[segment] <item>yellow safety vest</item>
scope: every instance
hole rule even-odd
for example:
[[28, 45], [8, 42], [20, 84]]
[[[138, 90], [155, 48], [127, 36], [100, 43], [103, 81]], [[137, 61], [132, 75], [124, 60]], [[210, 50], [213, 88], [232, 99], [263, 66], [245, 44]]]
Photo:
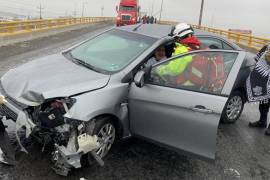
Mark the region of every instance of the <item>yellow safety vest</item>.
[[[175, 76], [179, 75], [184, 72], [186, 68], [192, 60], [193, 59], [192, 56], [185, 56], [171, 61], [167, 64], [162, 66], [158, 69], [158, 74], [162, 76], [165, 75], [171, 75]], [[176, 43], [176, 46], [174, 50], [175, 50], [173, 54], [172, 55], [174, 56], [185, 53], [189, 52], [189, 49], [185, 46], [179, 43]]]

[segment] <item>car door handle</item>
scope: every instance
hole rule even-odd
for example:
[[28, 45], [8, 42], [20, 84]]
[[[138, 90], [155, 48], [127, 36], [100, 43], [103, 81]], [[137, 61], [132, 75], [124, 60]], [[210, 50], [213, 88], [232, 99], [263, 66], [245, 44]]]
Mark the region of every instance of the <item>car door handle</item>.
[[214, 111], [210, 109], [207, 109], [206, 107], [199, 105], [196, 106], [190, 109], [194, 110], [193, 111], [207, 114], [212, 114]]

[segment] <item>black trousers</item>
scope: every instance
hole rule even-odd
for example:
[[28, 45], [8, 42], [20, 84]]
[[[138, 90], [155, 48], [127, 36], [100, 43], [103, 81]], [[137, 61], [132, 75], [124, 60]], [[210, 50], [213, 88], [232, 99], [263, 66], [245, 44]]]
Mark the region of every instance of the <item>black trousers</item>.
[[5, 131], [5, 127], [2, 121], [2, 116], [0, 116], [0, 133], [6, 132]]
[[267, 120], [270, 104], [270, 102], [266, 103], [262, 103], [259, 105], [260, 117], [260, 121], [263, 123], [267, 124]]

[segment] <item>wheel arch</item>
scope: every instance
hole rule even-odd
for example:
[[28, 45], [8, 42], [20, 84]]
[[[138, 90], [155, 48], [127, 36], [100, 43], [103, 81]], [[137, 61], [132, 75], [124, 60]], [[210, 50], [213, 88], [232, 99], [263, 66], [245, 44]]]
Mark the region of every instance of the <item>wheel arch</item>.
[[246, 89], [245, 87], [237, 87], [239, 88], [235, 88], [232, 92], [231, 94], [233, 94], [235, 92], [241, 92], [243, 95], [245, 102], [245, 104], [248, 100]]
[[123, 125], [120, 119], [116, 116], [112, 114], [108, 114], [109, 113], [105, 114], [102, 114], [98, 115], [93, 118], [92, 118], [91, 122], [93, 120], [98, 121], [98, 119], [107, 118], [111, 120], [114, 124], [116, 128], [117, 134], [117, 139], [121, 139], [123, 136]]

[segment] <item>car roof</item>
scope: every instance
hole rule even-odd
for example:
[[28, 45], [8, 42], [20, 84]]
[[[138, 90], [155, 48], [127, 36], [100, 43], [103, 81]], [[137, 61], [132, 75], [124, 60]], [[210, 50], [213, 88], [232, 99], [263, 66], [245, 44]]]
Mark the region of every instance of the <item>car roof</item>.
[[[160, 39], [165, 37], [169, 35], [171, 32], [173, 26], [171, 25], [150, 24], [136, 24], [138, 25], [133, 25], [117, 27], [117, 29], [119, 29], [130, 32], [138, 34], [146, 35], [147, 36], [156, 38]], [[194, 29], [194, 32], [196, 36], [214, 36], [219, 37], [218, 35], [201, 30], [197, 29]], [[137, 30], [133, 30], [137, 28], [135, 27], [138, 27]]]
[[[168, 36], [171, 32], [173, 25], [169, 25], [151, 24], [139, 24], [135, 25], [130, 25], [126, 26], [116, 27], [116, 29], [118, 29], [134, 33], [144, 35], [155, 38], [160, 39], [161, 39]], [[225, 38], [216, 34], [205, 31], [198, 29], [194, 29], [194, 34], [197, 36], [209, 36], [219, 38], [224, 40], [234, 46], [235, 49], [240, 50], [242, 49], [237, 45], [236, 44], [229, 41]], [[137, 29], [137, 30], [134, 29], [138, 28]]]
[[[172, 26], [168, 25], [150, 24], [138, 24], [136, 25], [131, 25], [127, 26], [117, 27], [117, 29], [119, 29], [130, 32], [138, 34], [140, 34], [155, 38], [160, 39], [167, 36], [170, 32], [172, 28]], [[133, 30], [137, 27], [137, 30]], [[141, 27], [138, 27], [139, 25]]]

